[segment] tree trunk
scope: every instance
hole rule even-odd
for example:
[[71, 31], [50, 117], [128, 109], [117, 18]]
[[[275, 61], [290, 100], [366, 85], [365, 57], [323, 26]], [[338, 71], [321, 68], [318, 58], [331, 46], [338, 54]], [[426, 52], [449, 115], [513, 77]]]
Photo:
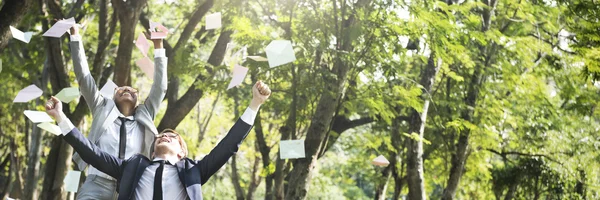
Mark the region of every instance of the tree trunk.
[[274, 198], [273, 189], [274, 173], [269, 172], [271, 164], [270, 155], [271, 148], [267, 145], [264, 133], [262, 129], [262, 121], [260, 111], [257, 114], [254, 125], [254, 130], [256, 134], [257, 145], [257, 149], [260, 153], [262, 158], [263, 170], [267, 172], [265, 179], [265, 200], [270, 200]]
[[384, 168], [381, 173], [382, 176], [380, 177], [375, 189], [375, 200], [385, 200], [386, 195], [389, 181], [392, 174], [392, 171], [394, 167], [395, 163], [390, 162], [390, 165]]
[[426, 194], [424, 186], [423, 163], [423, 146], [424, 132], [431, 95], [429, 93], [433, 87], [435, 79], [441, 65], [441, 59], [437, 58], [435, 52], [431, 52], [427, 65], [421, 73], [420, 85], [423, 87], [422, 91], [423, 93], [421, 97], [424, 103], [422, 113], [418, 113], [414, 108], [410, 116], [410, 120], [408, 132], [411, 134], [416, 133], [421, 138], [417, 140], [413, 139], [409, 139], [407, 142], [407, 172], [409, 191], [408, 198], [412, 200], [426, 199]]
[[[163, 117], [158, 127], [159, 131], [168, 128], [175, 129], [178, 125], [193, 108], [203, 95], [204, 90], [195, 86], [206, 80], [208, 77], [212, 76], [212, 71], [211, 67], [207, 66], [204, 68], [208, 71], [208, 75], [199, 74], [183, 96], [175, 102], [169, 102], [169, 104], [178, 105], [167, 108], [164, 116], [169, 116], [167, 117]], [[226, 48], [226, 44], [231, 41], [231, 37], [232, 31], [226, 31], [224, 30], [218, 38], [217, 43], [214, 47], [208, 60], [208, 63], [213, 66], [217, 66], [221, 64], [224, 58]]]
[[234, 186], [236, 197], [237, 200], [244, 200], [244, 192], [241, 186], [240, 181], [239, 175], [237, 167], [237, 156], [233, 154], [232, 159], [231, 168], [232, 172], [231, 179]]
[[30, 147], [27, 152], [28, 156], [27, 163], [27, 173], [25, 181], [25, 190], [24, 199], [29, 200], [38, 199], [38, 185], [40, 166], [40, 159], [42, 151], [41, 145], [42, 139], [42, 134], [41, 129], [34, 125], [32, 125], [32, 131], [30, 137]]
[[[484, 46], [479, 46], [480, 54], [480, 60], [479, 64], [475, 66], [475, 70], [472, 76], [465, 100], [467, 107], [461, 114], [461, 118], [466, 121], [473, 123], [474, 109], [476, 106], [480, 88], [484, 83], [483, 76], [484, 68], [491, 65], [494, 51], [485, 51], [489, 49]], [[452, 165], [448, 181], [444, 190], [442, 199], [446, 200], [450, 200], [454, 199], [464, 168], [468, 155], [468, 146], [471, 129], [465, 129], [460, 135], [456, 147], [456, 151], [452, 156]], [[489, 30], [491, 25], [491, 21], [497, 4], [497, 0], [484, 0], [484, 3], [489, 6], [482, 11], [482, 32], [485, 32]], [[495, 46], [492, 43], [491, 46]]]
[[261, 171], [259, 170], [260, 166], [260, 160], [259, 156], [255, 156], [253, 167], [252, 169], [250, 182], [247, 190], [246, 199], [250, 200], [253, 199], [253, 196], [257, 188], [261, 181], [260, 174], [257, 172]]
[[119, 86], [131, 86], [131, 62], [133, 46], [135, 45], [131, 42], [135, 40], [135, 29], [141, 12], [144, 5], [146, 5], [147, 0], [124, 1], [118, 0], [112, 0], [112, 3], [118, 16], [120, 24], [120, 31], [119, 44], [117, 54], [115, 61], [114, 79], [116, 84]]
[[[11, 37], [10, 26], [19, 27], [17, 26], [21, 20], [28, 12], [33, 3], [34, 0], [4, 0], [2, 8], [0, 10], [0, 53], [2, 53], [4, 48], [6, 47]], [[25, 32], [30, 30], [21, 30]]]
[[297, 159], [294, 163], [294, 167], [290, 173], [289, 187], [286, 196], [290, 199], [305, 199], [308, 192], [308, 187], [312, 177], [312, 172], [316, 166], [319, 153], [323, 147], [322, 145], [325, 138], [326, 132], [328, 132], [336, 110], [340, 104], [340, 100], [343, 98], [347, 76], [350, 67], [338, 57], [334, 67], [334, 72], [337, 78], [329, 78], [324, 75], [324, 83], [327, 83], [321, 96], [314, 116], [308, 129], [305, 141], [305, 152], [306, 158]]

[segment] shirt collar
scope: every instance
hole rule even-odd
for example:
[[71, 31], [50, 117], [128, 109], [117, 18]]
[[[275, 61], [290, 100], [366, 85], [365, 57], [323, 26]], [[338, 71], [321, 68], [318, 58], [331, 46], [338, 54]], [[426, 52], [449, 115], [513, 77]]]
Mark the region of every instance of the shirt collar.
[[158, 161], [165, 160], [169, 162], [170, 164], [174, 165], [180, 160], [175, 159], [175, 158], [168, 160], [163, 158], [157, 157], [155, 157], [153, 161]]
[[129, 120], [134, 121], [135, 119], [133, 115], [131, 116], [127, 116], [127, 117], [123, 115], [123, 114], [119, 112], [119, 117], [121, 118], [125, 118]]

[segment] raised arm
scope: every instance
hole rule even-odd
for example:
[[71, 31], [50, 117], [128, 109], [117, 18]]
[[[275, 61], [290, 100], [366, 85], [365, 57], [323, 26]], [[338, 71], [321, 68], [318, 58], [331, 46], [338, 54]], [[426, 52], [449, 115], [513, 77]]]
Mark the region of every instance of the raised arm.
[[155, 74], [154, 72], [153, 83], [149, 95], [144, 103], [153, 119], [155, 118], [159, 108], [160, 104], [164, 98], [166, 94], [167, 86], [167, 67], [168, 59], [166, 56], [165, 50], [163, 47], [163, 39], [153, 39], [154, 47], [155, 48], [154, 52]]
[[238, 151], [239, 147], [244, 139], [250, 131], [254, 122], [257, 112], [261, 106], [271, 94], [271, 92], [268, 86], [260, 81], [258, 81], [253, 87], [253, 98], [249, 106], [241, 117], [233, 126], [228, 133], [209, 154], [199, 161], [196, 161], [200, 171], [202, 183], [203, 184], [227, 162], [231, 156], [232, 156]]
[[71, 56], [73, 61], [74, 69], [75, 74], [80, 87], [80, 91], [92, 113], [94, 113], [95, 108], [103, 104], [104, 103], [104, 99], [98, 89], [94, 79], [91, 74], [89, 68], [87, 60], [81, 40], [81, 36], [79, 34], [79, 30], [78, 25], [74, 25], [71, 29], [71, 43], [70, 41]]
[[46, 112], [57, 121], [61, 129], [63, 139], [72, 146], [75, 151], [79, 154], [84, 161], [90, 164], [99, 170], [117, 179], [122, 176], [121, 169], [122, 162], [124, 161], [101, 150], [87, 139], [78, 129], [74, 127], [70, 120], [66, 117], [62, 111], [62, 104], [56, 97], [52, 97], [46, 105]]

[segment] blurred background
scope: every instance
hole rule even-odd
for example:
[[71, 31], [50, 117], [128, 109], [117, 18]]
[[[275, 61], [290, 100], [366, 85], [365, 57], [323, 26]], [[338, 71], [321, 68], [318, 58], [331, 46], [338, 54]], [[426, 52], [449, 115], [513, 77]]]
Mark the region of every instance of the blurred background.
[[[447, 0], [443, 1], [387, 0], [197, 0], [0, 0], [0, 81], [0, 198], [37, 199], [73, 199], [74, 193], [66, 192], [63, 181], [69, 170], [78, 170], [72, 161], [72, 148], [61, 139], [40, 129], [23, 115], [24, 110], [42, 110], [45, 100], [67, 87], [77, 87], [66, 34], [61, 38], [41, 37], [57, 19], [74, 17], [78, 23], [87, 21], [87, 27], [81, 33], [91, 72], [100, 88], [110, 79], [119, 86], [130, 85], [140, 90], [140, 103], [147, 97], [152, 81], [135, 63], [142, 55], [132, 42], [149, 27], [149, 20], [163, 24], [170, 32], [164, 44], [167, 52], [169, 82], [167, 94], [155, 123], [159, 129], [174, 128], [186, 138], [191, 158], [200, 159], [212, 149], [246, 108], [251, 98], [251, 85], [261, 79], [270, 86], [273, 93], [258, 115], [253, 129], [235, 156], [202, 188], [205, 199], [577, 199], [600, 199], [600, 146], [598, 100], [600, 96], [600, 33], [600, 4], [593, 0]], [[265, 48], [273, 40], [291, 40], [297, 61], [271, 69], [267, 63], [247, 59], [245, 55], [266, 57]], [[85, 133], [89, 130], [92, 115], [81, 97], [65, 106], [66, 115]], [[306, 158], [279, 159], [280, 140], [304, 140]], [[44, 90], [42, 97], [27, 103], [12, 103], [18, 91], [32, 84]], [[226, 90], [235, 63], [250, 68], [241, 86]], [[206, 31], [205, 15], [221, 12], [223, 27]], [[29, 44], [13, 39], [9, 26], [34, 33]], [[382, 154], [391, 163], [386, 166], [374, 166], [371, 160]], [[245, 48], [247, 53], [235, 54]]]

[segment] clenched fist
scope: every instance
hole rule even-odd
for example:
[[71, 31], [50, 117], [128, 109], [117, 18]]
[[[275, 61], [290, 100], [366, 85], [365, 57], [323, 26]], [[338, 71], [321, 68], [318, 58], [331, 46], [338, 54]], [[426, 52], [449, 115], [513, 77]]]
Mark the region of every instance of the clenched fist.
[[261, 81], [257, 81], [255, 85], [253, 86], [252, 90], [253, 98], [250, 106], [253, 110], [257, 111], [261, 104], [263, 104], [269, 97], [271, 93], [269, 86]]

